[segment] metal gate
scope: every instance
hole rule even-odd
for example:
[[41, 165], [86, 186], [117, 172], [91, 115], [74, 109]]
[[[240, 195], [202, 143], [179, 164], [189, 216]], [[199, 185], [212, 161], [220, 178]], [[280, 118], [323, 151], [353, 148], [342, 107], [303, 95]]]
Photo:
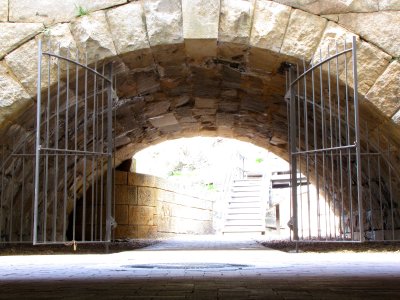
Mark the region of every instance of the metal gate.
[[368, 124], [361, 128], [357, 86], [358, 82], [357, 71], [356, 37], [352, 41], [337, 43], [330, 48], [318, 50], [319, 56], [313, 58], [311, 66], [306, 68], [304, 60], [302, 66], [291, 64], [287, 71], [287, 91], [285, 97], [288, 107], [288, 129], [291, 172], [291, 219], [292, 239], [297, 240], [343, 240], [353, 241], [376, 240], [399, 240], [399, 215], [398, 205], [394, 200], [399, 194], [400, 179], [397, 168], [393, 167], [389, 133], [384, 139], [383, 145], [387, 144], [388, 151], [382, 153], [382, 146], [379, 140], [381, 133], [378, 129], [378, 144], [370, 142]]
[[[43, 51], [41, 42], [39, 40], [38, 70], [35, 162], [33, 244], [65, 242], [67, 238], [75, 242], [110, 241], [113, 222], [112, 214], [113, 184], [113, 104], [114, 100], [112, 64], [93, 62], [89, 67], [87, 54], [79, 61], [81, 53], [68, 51], [61, 53], [59, 45], [55, 45], [56, 51], [51, 51], [53, 45], [48, 44], [47, 51]], [[43, 74], [47, 80], [47, 89], [43, 94]], [[50, 78], [55, 78], [56, 83], [51, 85]], [[65, 72], [65, 76], [61, 76], [62, 68]]]
[[[344, 40], [343, 46], [335, 44], [332, 55], [329, 48], [325, 49], [327, 54], [323, 59], [321, 48], [318, 57], [314, 57], [312, 65], [307, 69], [304, 62], [302, 68], [293, 65], [289, 69], [287, 74], [289, 83], [286, 96], [288, 105], [289, 127], [289, 147], [291, 171], [291, 207], [293, 239], [334, 239], [363, 240], [363, 235], [355, 233], [364, 232], [363, 227], [361, 173], [359, 114], [357, 83], [356, 43], [355, 36], [349, 46]], [[307, 177], [305, 181], [301, 179], [303, 175]]]
[[88, 64], [88, 55], [49, 43], [43, 46], [40, 40], [38, 46], [38, 71], [36, 119], [33, 115], [34, 109], [27, 111], [23, 119], [28, 120], [23, 131], [18, 125], [11, 126], [8, 131], [15, 134], [1, 147], [0, 160], [0, 243], [31, 242], [35, 244], [57, 243], [110, 242], [114, 223], [113, 214], [113, 165], [114, 141], [113, 122], [115, 118], [116, 98], [113, 86], [115, 82], [111, 63], [93, 61]]

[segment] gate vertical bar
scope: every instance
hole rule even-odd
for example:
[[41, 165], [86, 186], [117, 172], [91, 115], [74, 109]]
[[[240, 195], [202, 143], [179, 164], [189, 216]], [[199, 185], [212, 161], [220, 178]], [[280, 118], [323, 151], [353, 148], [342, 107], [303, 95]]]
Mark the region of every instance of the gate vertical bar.
[[38, 47], [38, 68], [37, 91], [37, 95], [36, 130], [36, 136], [35, 167], [34, 196], [34, 208], [33, 241], [34, 246], [37, 242], [37, 237], [38, 215], [39, 193], [39, 179], [40, 157], [40, 134], [41, 112], [41, 71], [42, 49], [42, 42], [39, 38]]
[[352, 45], [352, 53], [353, 75], [353, 82], [354, 86], [353, 88], [354, 96], [353, 94], [354, 99], [355, 133], [356, 158], [357, 187], [358, 209], [359, 219], [359, 223], [360, 241], [364, 241], [364, 225], [363, 214], [362, 191], [362, 186], [361, 154], [360, 130], [359, 125], [359, 113], [358, 90], [357, 63], [356, 42], [356, 38], [357, 37], [353, 36]]
[[109, 64], [107, 72], [108, 74], [109, 81], [107, 81], [107, 92], [108, 96], [107, 103], [107, 154], [108, 152], [107, 161], [107, 185], [106, 208], [106, 234], [105, 239], [107, 242], [111, 241], [111, 213], [112, 205], [111, 207], [112, 195], [112, 152], [113, 148], [112, 125], [112, 97], [113, 99], [112, 92], [112, 64]]
[[295, 153], [296, 151], [296, 136], [297, 132], [296, 127], [296, 101], [295, 92], [296, 88], [291, 84], [295, 77], [294, 71], [292, 67], [290, 67], [289, 72], [290, 101], [290, 112], [289, 110], [290, 118], [290, 144], [291, 176], [291, 183], [292, 201], [293, 235], [293, 240], [297, 241], [299, 239], [298, 234], [298, 224], [297, 195], [297, 158]]

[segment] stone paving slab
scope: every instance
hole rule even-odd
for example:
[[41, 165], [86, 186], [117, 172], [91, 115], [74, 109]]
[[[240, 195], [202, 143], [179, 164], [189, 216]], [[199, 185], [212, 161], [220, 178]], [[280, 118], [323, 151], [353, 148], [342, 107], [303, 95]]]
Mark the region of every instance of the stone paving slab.
[[[298, 253], [285, 253], [263, 248], [253, 241], [241, 242], [224, 240], [220, 242], [216, 240], [202, 241], [193, 239], [186, 244], [180, 240], [168, 241], [139, 250], [112, 254], [94, 255], [10, 256], [0, 258], [0, 299], [199, 299], [384, 299], [399, 299], [400, 291], [400, 256], [397, 252], [375, 253], [326, 253], [322, 254]], [[190, 245], [193, 249], [185, 249]], [[208, 244], [209, 250], [204, 250]]]

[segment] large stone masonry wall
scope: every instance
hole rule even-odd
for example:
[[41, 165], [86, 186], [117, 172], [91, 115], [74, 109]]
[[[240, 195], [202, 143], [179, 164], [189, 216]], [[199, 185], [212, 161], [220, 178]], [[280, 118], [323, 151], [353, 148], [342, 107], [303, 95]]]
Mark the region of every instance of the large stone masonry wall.
[[209, 234], [213, 233], [213, 205], [212, 194], [189, 185], [183, 185], [174, 183], [164, 179], [149, 175], [116, 171], [115, 199], [116, 203], [115, 208], [115, 219], [118, 225], [115, 230], [114, 239], [139, 238], [152, 238], [182, 234]]

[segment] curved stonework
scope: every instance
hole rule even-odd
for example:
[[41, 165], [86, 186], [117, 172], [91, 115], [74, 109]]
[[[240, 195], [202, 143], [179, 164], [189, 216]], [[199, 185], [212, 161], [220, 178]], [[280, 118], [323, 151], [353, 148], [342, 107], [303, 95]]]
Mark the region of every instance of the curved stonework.
[[[357, 35], [359, 84], [361, 107], [361, 123], [369, 127], [372, 145], [382, 131], [390, 134], [394, 148], [390, 160], [398, 167], [400, 142], [399, 115], [400, 104], [399, 91], [400, 82], [398, 56], [400, 30], [383, 30], [379, 40], [375, 26], [364, 26], [365, 21], [394, 20], [388, 27], [397, 25], [400, 8], [389, 1], [327, 1], [207, 0], [79, 1], [66, 0], [59, 4], [28, 0], [9, 0], [8, 14], [0, 9], [0, 20], [14, 22], [14, 27], [21, 26], [13, 40], [0, 49], [5, 54], [0, 63], [0, 135], [4, 144], [10, 142], [17, 136], [32, 132], [34, 116], [33, 104], [36, 97], [37, 57], [37, 41], [42, 38], [44, 46], [62, 54], [68, 49], [79, 50], [81, 62], [84, 52], [88, 52], [88, 64], [98, 60], [113, 61], [117, 72], [117, 91], [119, 102], [116, 130], [117, 164], [132, 156], [136, 152], [148, 146], [169, 139], [197, 135], [230, 137], [250, 142], [268, 149], [283, 157], [287, 156], [287, 133], [286, 104], [283, 100], [285, 89], [285, 76], [279, 70], [283, 62], [299, 63], [304, 58], [307, 63], [321, 60], [319, 49], [323, 48], [322, 57], [326, 56], [328, 44], [331, 52], [335, 50], [335, 40], [343, 49], [344, 39], [348, 42], [353, 35]], [[56, 61], [50, 60], [50, 79], [44, 73], [42, 89], [56, 82]], [[89, 14], [75, 18], [72, 12], [76, 3], [89, 10]], [[343, 65], [338, 74], [344, 81]], [[65, 76], [65, 67], [61, 65], [61, 77]], [[366, 19], [362, 19], [364, 12], [368, 12]], [[31, 28], [31, 23], [40, 23]], [[41, 31], [43, 23], [47, 28]]]

